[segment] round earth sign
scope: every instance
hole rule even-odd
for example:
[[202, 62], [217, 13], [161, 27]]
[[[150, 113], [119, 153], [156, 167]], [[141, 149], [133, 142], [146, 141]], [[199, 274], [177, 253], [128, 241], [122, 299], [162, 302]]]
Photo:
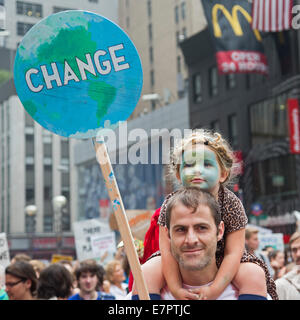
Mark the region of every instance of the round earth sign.
[[140, 97], [143, 83], [142, 67], [138, 53], [134, 45], [127, 35], [119, 26], [107, 19], [91, 12], [76, 10], [70, 10], [48, 16], [32, 27], [22, 40], [16, 54], [14, 69], [14, 80], [17, 93], [26, 111], [43, 127], [61, 136], [82, 139], [96, 137], [100, 128], [116, 128], [120, 121], [125, 121], [132, 113]]

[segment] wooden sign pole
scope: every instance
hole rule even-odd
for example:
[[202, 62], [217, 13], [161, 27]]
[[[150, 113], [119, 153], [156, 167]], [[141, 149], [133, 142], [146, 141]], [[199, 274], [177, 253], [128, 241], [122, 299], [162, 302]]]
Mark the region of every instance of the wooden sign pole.
[[129, 263], [135, 282], [137, 290], [140, 300], [150, 300], [148, 291], [142, 272], [141, 267], [135, 247], [134, 242], [121, 197], [117, 183], [114, 175], [113, 170], [105, 144], [104, 139], [101, 142], [97, 137], [98, 143], [95, 138], [93, 140], [96, 153], [96, 157], [99, 164], [101, 168], [102, 172], [111, 202], [121, 236], [124, 243], [125, 248]]

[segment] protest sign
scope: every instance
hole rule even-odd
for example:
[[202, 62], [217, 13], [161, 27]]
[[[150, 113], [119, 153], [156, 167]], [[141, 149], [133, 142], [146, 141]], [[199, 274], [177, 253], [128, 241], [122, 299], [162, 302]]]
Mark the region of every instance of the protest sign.
[[108, 225], [103, 223], [96, 219], [91, 219], [87, 220], [74, 222], [73, 226], [74, 232], [77, 259], [80, 261], [87, 259], [93, 259], [94, 257], [92, 246], [91, 238], [95, 236], [100, 236], [107, 233], [111, 232], [111, 231]]
[[265, 234], [258, 233], [259, 245], [258, 251], [260, 251], [267, 246], [271, 246], [276, 250], [284, 251], [284, 247], [283, 234], [281, 233], [263, 233]]
[[101, 265], [105, 265], [110, 261], [114, 259], [114, 254], [116, 251], [116, 246], [115, 233], [111, 232], [106, 234], [93, 236], [91, 238], [91, 242], [92, 250], [94, 257]]
[[5, 269], [10, 263], [10, 257], [9, 252], [8, 245], [5, 233], [0, 233], [0, 265], [2, 265]]
[[[135, 279], [138, 293], [141, 299], [150, 300], [141, 269], [123, 204], [107, 151], [103, 135], [104, 129], [115, 129], [121, 121], [127, 120], [133, 111], [141, 95], [143, 80], [142, 65], [136, 48], [125, 32], [114, 23], [104, 17], [91, 12], [79, 10], [68, 10], [51, 15], [43, 19], [29, 30], [22, 40], [16, 53], [14, 68], [14, 80], [17, 93], [24, 107], [33, 119], [45, 128], [61, 136], [82, 139], [93, 138], [97, 161], [101, 168], [108, 192], [126, 250], [130, 266]], [[80, 255], [84, 252], [79, 250]], [[88, 246], [87, 250], [92, 251]]]

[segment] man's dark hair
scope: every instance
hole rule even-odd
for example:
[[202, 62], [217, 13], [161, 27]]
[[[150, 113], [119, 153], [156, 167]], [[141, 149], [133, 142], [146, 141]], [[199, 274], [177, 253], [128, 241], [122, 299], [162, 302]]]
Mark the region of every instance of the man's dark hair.
[[182, 188], [174, 194], [167, 204], [166, 213], [166, 225], [169, 230], [170, 228], [171, 214], [172, 210], [178, 203], [182, 203], [186, 208], [192, 208], [194, 213], [200, 205], [204, 205], [209, 207], [217, 229], [221, 221], [221, 217], [219, 205], [213, 196], [207, 191], [201, 190], [197, 187], [185, 187]]
[[59, 263], [55, 263], [47, 267], [41, 271], [38, 283], [37, 292], [37, 299], [49, 299], [52, 297], [63, 298], [63, 299], [67, 298], [71, 295], [72, 291], [72, 277], [70, 273], [63, 265]]
[[98, 279], [98, 284], [96, 288], [97, 292], [101, 287], [103, 283], [103, 280], [105, 272], [104, 268], [100, 265], [95, 261], [95, 260], [89, 259], [81, 262], [78, 268], [76, 268], [75, 273], [75, 275], [78, 282], [82, 273], [86, 273], [88, 272], [92, 274], [92, 275], [96, 275]]
[[26, 280], [31, 280], [31, 285], [30, 290], [32, 295], [35, 295], [37, 286], [37, 278], [36, 273], [33, 267], [29, 262], [23, 261], [18, 261], [14, 263], [9, 265], [5, 270], [5, 274], [8, 275], [8, 274], [20, 279], [21, 281], [22, 279], [25, 283]]

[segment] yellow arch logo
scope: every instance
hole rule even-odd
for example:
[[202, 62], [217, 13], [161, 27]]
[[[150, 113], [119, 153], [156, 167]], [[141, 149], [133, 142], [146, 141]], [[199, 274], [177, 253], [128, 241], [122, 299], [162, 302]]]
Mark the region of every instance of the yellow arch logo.
[[[249, 23], [250, 25], [252, 21], [252, 18], [248, 12], [243, 8], [239, 5], [235, 5], [232, 10], [232, 14], [223, 6], [225, 5], [217, 4], [213, 7], [212, 12], [212, 19], [215, 37], [218, 38], [222, 37], [222, 33], [218, 20], [217, 15], [219, 10], [221, 10], [226, 18], [229, 22], [236, 36], [241, 36], [243, 35], [243, 31], [240, 24], [238, 17], [238, 12], [242, 13]], [[262, 40], [261, 36], [258, 30], [254, 30], [254, 33], [257, 40], [261, 42]]]

